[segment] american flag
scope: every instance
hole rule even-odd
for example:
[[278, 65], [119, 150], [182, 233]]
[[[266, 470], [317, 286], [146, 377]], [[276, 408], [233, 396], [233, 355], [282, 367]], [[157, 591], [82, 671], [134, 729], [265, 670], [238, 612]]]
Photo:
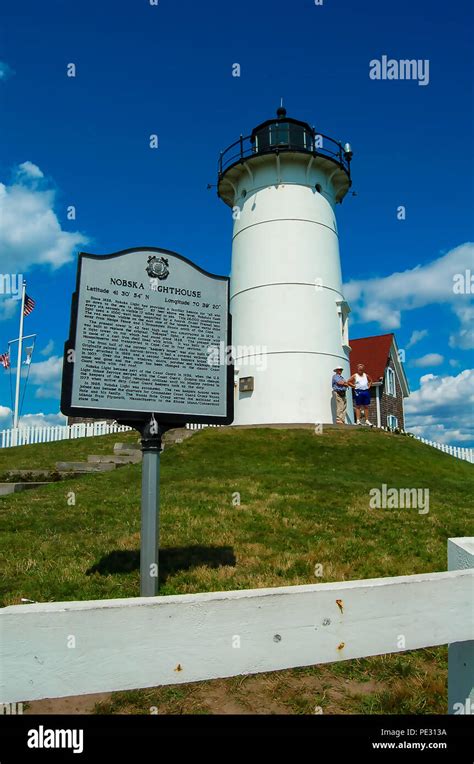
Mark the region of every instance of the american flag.
[[10, 358], [8, 350], [5, 354], [0, 354], [0, 362], [5, 369], [11, 368], [10, 367]]
[[25, 299], [23, 315], [28, 316], [33, 310], [35, 306], [35, 301], [26, 294], [25, 295]]

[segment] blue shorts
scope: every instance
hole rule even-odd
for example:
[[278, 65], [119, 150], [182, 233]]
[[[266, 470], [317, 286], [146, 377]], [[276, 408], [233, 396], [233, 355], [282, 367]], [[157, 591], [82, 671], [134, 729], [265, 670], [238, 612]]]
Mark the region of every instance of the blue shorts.
[[356, 406], [363, 406], [370, 405], [371, 399], [370, 390], [355, 390], [355, 402]]

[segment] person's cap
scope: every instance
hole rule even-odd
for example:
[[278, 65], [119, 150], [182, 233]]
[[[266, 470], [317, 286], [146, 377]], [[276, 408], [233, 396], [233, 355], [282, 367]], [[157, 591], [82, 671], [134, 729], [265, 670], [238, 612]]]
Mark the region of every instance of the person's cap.
[[343, 370], [343, 367], [341, 366], [337, 366], [339, 367], [335, 367], [333, 371], [335, 372], [341, 370]]

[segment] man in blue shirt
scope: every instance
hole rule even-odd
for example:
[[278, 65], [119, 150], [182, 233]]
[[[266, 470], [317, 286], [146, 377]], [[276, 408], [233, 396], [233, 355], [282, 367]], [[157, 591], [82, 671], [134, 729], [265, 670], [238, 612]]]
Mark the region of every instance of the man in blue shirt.
[[343, 367], [341, 366], [334, 369], [334, 374], [332, 378], [332, 383], [333, 397], [335, 401], [336, 415], [336, 424], [345, 424], [347, 403], [346, 400], [346, 391], [348, 384], [342, 376]]

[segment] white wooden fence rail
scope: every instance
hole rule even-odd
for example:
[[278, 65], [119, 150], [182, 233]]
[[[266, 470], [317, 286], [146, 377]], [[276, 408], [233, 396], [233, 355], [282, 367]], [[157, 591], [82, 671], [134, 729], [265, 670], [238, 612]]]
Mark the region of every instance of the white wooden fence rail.
[[111, 434], [129, 430], [132, 428], [114, 423], [108, 423], [104, 421], [98, 421], [91, 423], [80, 423], [66, 426], [21, 427], [14, 429], [9, 429], [1, 432], [0, 447], [2, 448], [39, 443], [43, 443], [78, 438]]
[[[473, 569], [428, 574], [311, 585], [159, 597], [17, 605], [0, 609], [0, 667], [0, 701], [5, 703], [197, 681], [306, 666], [451, 643], [466, 644], [473, 639], [472, 606]], [[451, 713], [455, 702], [465, 702], [472, 692], [473, 663], [462, 668], [468, 679], [453, 681], [449, 699]], [[473, 539], [456, 539], [449, 542], [464, 548], [465, 564], [473, 566]], [[454, 673], [470, 655], [466, 649], [461, 658], [450, 654]]]

